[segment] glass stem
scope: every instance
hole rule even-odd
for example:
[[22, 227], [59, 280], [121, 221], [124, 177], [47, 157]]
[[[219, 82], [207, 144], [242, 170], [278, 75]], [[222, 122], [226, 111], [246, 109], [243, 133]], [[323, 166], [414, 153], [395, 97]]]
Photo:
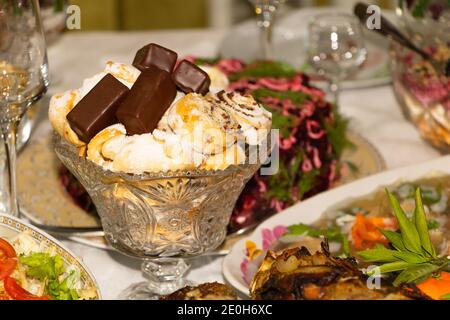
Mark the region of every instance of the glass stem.
[[340, 97], [341, 89], [340, 79], [336, 78], [332, 78], [330, 82], [330, 91], [333, 97], [333, 102], [337, 108], [339, 105], [339, 101]]
[[273, 60], [274, 55], [272, 42], [273, 36], [273, 32], [274, 14], [271, 12], [269, 6], [264, 5], [257, 9], [258, 19], [258, 25], [261, 31], [261, 43], [263, 52], [263, 56], [264, 60]]
[[145, 259], [142, 265], [142, 271], [147, 276], [149, 281], [148, 284], [151, 291], [159, 295], [168, 295], [186, 286], [186, 280], [184, 276], [189, 268], [189, 266], [182, 258], [159, 258], [155, 259]]
[[8, 204], [7, 209], [10, 214], [15, 217], [19, 218], [20, 215], [17, 198], [16, 179], [16, 149], [17, 131], [19, 120], [14, 120], [2, 124], [2, 132], [6, 155], [8, 176], [8, 188], [7, 200]]

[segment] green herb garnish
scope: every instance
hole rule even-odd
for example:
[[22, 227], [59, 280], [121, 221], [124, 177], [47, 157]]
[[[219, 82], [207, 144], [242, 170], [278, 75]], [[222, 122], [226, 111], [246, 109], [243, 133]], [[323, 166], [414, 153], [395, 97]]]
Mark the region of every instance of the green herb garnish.
[[440, 186], [436, 188], [432, 187], [428, 187], [422, 188], [422, 193], [423, 201], [425, 204], [430, 206], [439, 203], [441, 199], [442, 195], [442, 186]]
[[298, 189], [298, 199], [302, 199], [305, 194], [312, 190], [316, 182], [316, 178], [320, 175], [320, 171], [316, 169], [308, 172], [304, 172], [299, 180], [297, 185]]
[[256, 99], [260, 100], [267, 97], [278, 98], [276, 99], [283, 100], [287, 99], [291, 100], [294, 104], [300, 105], [303, 105], [305, 101], [311, 97], [309, 94], [303, 92], [295, 91], [277, 91], [264, 88], [262, 89], [258, 89], [252, 92], [252, 94]]
[[388, 189], [387, 192], [390, 204], [397, 219], [400, 227], [400, 232], [396, 232], [380, 230], [391, 243], [394, 248], [392, 250], [379, 245], [372, 249], [360, 252], [356, 254], [368, 262], [383, 264], [377, 268], [372, 269], [368, 274], [372, 276], [378, 272], [382, 273], [389, 273], [400, 272], [394, 281], [395, 286], [405, 283], [419, 283], [427, 279], [435, 273], [439, 272], [449, 266], [449, 258], [438, 256], [429, 236], [429, 230], [425, 215], [421, 191], [419, 187], [415, 194], [416, 207], [413, 216], [411, 220], [406, 216], [397, 199]]
[[431, 220], [427, 221], [428, 230], [435, 230], [440, 228], [440, 223], [438, 221], [434, 220]]
[[265, 106], [272, 114], [272, 128], [277, 129], [279, 129], [280, 134], [282, 138], [286, 139], [290, 137], [294, 128], [297, 125], [294, 120], [294, 117], [284, 116], [280, 110], [273, 108], [269, 106]]
[[341, 243], [342, 247], [342, 252], [349, 256], [351, 255], [351, 251], [349, 243], [347, 236], [343, 234], [339, 226], [333, 226], [327, 229], [321, 230], [305, 224], [299, 224], [293, 225], [288, 227], [289, 232], [284, 235], [287, 236], [307, 236], [316, 238], [320, 237], [324, 237], [331, 241], [337, 242]]
[[240, 72], [234, 74], [230, 76], [230, 81], [235, 81], [241, 78], [258, 78], [269, 77], [280, 78], [284, 77], [289, 78], [294, 76], [297, 71], [289, 64], [281, 62], [273, 61], [259, 61], [249, 66]]
[[291, 163], [287, 164], [281, 160], [279, 163], [279, 170], [278, 174], [268, 177], [269, 191], [268, 189], [267, 196], [271, 198], [277, 199], [289, 204], [293, 204], [294, 202], [292, 195], [292, 189], [295, 185], [296, 181], [299, 176], [303, 177], [300, 167], [304, 156], [303, 150], [299, 150], [294, 158]]
[[450, 300], [450, 293], [443, 295], [440, 299], [446, 300]]
[[221, 59], [217, 57], [215, 58], [195, 58], [195, 60], [193, 62], [194, 64], [199, 65], [213, 65], [217, 64], [220, 60]]
[[333, 111], [334, 115], [334, 120], [332, 123], [328, 123], [325, 121], [323, 121], [325, 128], [327, 132], [327, 136], [329, 140], [338, 159], [342, 157], [341, 156], [345, 149], [355, 146], [347, 139], [348, 120], [342, 116], [341, 116], [336, 107], [335, 106]]

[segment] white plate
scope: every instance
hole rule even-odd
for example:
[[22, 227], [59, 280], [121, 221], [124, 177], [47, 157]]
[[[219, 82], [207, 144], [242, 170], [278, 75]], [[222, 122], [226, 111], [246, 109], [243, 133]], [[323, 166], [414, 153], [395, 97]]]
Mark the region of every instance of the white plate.
[[28, 234], [38, 243], [45, 247], [54, 249], [62, 258], [66, 264], [76, 266], [79, 271], [80, 269], [81, 281], [89, 287], [94, 287], [96, 290], [96, 298], [101, 300], [101, 295], [99, 287], [94, 277], [82, 260], [69, 250], [57, 240], [51, 236], [35, 227], [21, 220], [6, 215], [0, 214], [0, 236], [7, 239], [11, 238], [20, 233], [24, 232]]
[[[324, 8], [308, 8], [295, 10], [285, 16], [279, 18], [276, 22], [274, 32], [274, 37], [275, 59], [287, 62], [298, 68], [302, 68], [307, 60], [304, 49], [306, 46], [307, 27], [310, 20], [315, 16], [319, 14], [341, 12], [346, 12], [339, 8], [326, 7]], [[365, 35], [368, 52], [368, 59], [364, 66], [354, 78], [344, 82], [343, 87], [349, 89], [371, 87], [390, 83], [388, 41], [384, 38], [371, 31], [366, 31]], [[254, 19], [239, 24], [232, 29], [224, 39], [220, 46], [219, 53], [221, 57], [242, 59], [247, 62], [251, 62], [260, 56], [259, 39], [259, 31]], [[395, 12], [386, 10], [382, 12], [391, 22], [396, 23]]]
[[262, 231], [273, 230], [279, 226], [288, 226], [301, 223], [310, 224], [318, 220], [327, 209], [352, 201], [352, 199], [367, 195], [377, 190], [381, 187], [391, 185], [403, 181], [413, 181], [430, 176], [450, 174], [450, 156], [446, 156], [435, 160], [420, 164], [385, 172], [366, 178], [357, 181], [321, 194], [296, 205], [271, 218], [258, 227], [250, 236], [236, 243], [233, 247], [229, 255], [226, 256], [223, 263], [223, 273], [227, 282], [242, 294], [248, 295], [248, 284], [244, 281], [240, 266], [245, 259], [246, 241], [251, 241], [261, 246], [263, 240], [262, 235]]

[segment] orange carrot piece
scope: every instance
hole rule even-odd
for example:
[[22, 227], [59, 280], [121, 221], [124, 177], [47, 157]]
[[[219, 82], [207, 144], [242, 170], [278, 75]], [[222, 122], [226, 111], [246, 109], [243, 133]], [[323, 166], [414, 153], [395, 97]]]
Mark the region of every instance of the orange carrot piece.
[[442, 272], [438, 278], [432, 277], [418, 285], [417, 287], [424, 293], [434, 300], [442, 300], [442, 297], [450, 293], [450, 273], [446, 272]]

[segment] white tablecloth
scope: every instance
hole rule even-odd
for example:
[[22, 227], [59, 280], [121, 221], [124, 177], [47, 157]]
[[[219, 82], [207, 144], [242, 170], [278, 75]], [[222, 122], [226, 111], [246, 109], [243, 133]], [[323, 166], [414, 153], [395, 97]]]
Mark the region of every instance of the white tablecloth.
[[[209, 30], [204, 31], [192, 30], [177, 31], [118, 33], [70, 33], [63, 36], [60, 41], [51, 46], [48, 51], [52, 83], [49, 94], [81, 86], [82, 80], [102, 70], [106, 61], [130, 62], [138, 48], [150, 42], [159, 43], [177, 51], [181, 55], [214, 56], [225, 31]], [[347, 91], [341, 95], [341, 112], [352, 119], [351, 124], [352, 128], [361, 133], [377, 147], [390, 169], [428, 160], [440, 156], [437, 152], [422, 141], [414, 127], [404, 119], [397, 104], [390, 86]], [[81, 257], [93, 273], [101, 288], [104, 299], [113, 299], [130, 284], [144, 280], [140, 271], [140, 261], [123, 256], [119, 253], [104, 251], [69, 241], [63, 241], [74, 253]], [[195, 282], [223, 281], [221, 270], [222, 258], [202, 258], [194, 259], [188, 278]], [[48, 123], [42, 123], [34, 139], [50, 130]]]

